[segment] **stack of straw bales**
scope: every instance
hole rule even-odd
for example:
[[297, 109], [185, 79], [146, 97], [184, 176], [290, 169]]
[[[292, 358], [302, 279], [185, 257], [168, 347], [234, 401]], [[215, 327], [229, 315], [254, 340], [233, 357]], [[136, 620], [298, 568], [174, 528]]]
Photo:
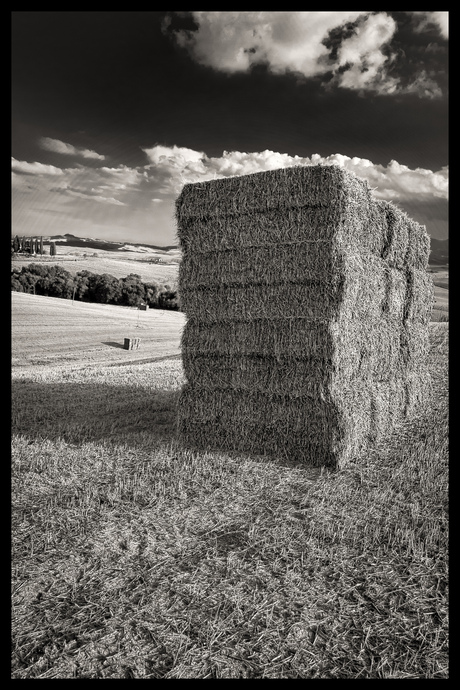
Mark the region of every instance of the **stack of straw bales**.
[[179, 277], [179, 297], [187, 319], [182, 338], [182, 356], [187, 382], [180, 396], [178, 411], [178, 437], [187, 447], [230, 450], [290, 457], [310, 464], [340, 466], [390, 432], [397, 422], [415, 411], [430, 389], [426, 364], [429, 323], [433, 299], [433, 284], [426, 270], [431, 243], [425, 229], [391, 203], [375, 200], [366, 181], [337, 166], [317, 166], [287, 168], [184, 186], [175, 206], [178, 234], [183, 254]]

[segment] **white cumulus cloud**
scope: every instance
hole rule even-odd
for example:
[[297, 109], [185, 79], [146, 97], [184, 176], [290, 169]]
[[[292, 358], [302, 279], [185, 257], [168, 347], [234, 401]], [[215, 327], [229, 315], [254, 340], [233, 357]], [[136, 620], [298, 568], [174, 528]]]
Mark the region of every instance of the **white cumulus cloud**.
[[[334, 77], [327, 84], [327, 89], [334, 86], [363, 92], [368, 91], [382, 95], [415, 93], [421, 98], [436, 98], [442, 93], [434, 81], [423, 73], [415, 77], [407, 88], [389, 69], [397, 57], [397, 53], [391, 50], [392, 41], [397, 29], [396, 21], [387, 12], [283, 12], [251, 11], [245, 12], [201, 11], [191, 13], [198, 28], [194, 30], [172, 30], [175, 39], [198, 63], [229, 74], [249, 71], [253, 65], [264, 64], [274, 74], [294, 73], [305, 78], [327, 75]], [[448, 32], [448, 12], [412, 12], [415, 31], [423, 31], [427, 26], [435, 24], [444, 37]], [[333, 30], [335, 34], [335, 55], [329, 42]]]
[[351, 21], [355, 21], [364, 12], [220, 12], [203, 11], [192, 13], [194, 20], [199, 27], [197, 31], [175, 31], [176, 39], [181, 46], [189, 50], [195, 59], [201, 64], [213, 67], [218, 70], [230, 73], [247, 71], [254, 64], [267, 63], [271, 70], [276, 73], [291, 71], [300, 73], [308, 77], [325, 72], [328, 68], [322, 61], [328, 55], [328, 50], [322, 42], [328, 35], [329, 31]]
[[143, 149], [151, 161], [153, 163], [157, 165], [165, 160], [185, 162], [197, 162], [205, 156], [204, 152], [199, 152], [188, 148], [175, 146], [169, 147], [160, 145], [156, 145], [152, 147]]
[[87, 159], [104, 160], [105, 156], [91, 150], [76, 147], [70, 144], [48, 137], [43, 137], [38, 141], [42, 149], [56, 153], [68, 155], [76, 155]]
[[50, 175], [54, 176], [63, 174], [63, 170], [57, 167], [36, 162], [19, 161], [12, 156], [12, 171], [16, 173], [36, 176], [39, 175]]
[[386, 71], [390, 58], [382, 52], [382, 48], [390, 42], [396, 30], [396, 22], [387, 13], [378, 13], [364, 18], [356, 27], [353, 35], [343, 41], [338, 52], [337, 69], [346, 66], [346, 70], [340, 73], [337, 81], [341, 87], [360, 90], [369, 89], [381, 93], [394, 93], [398, 88], [398, 82], [394, 77], [389, 77]]
[[293, 156], [269, 150], [257, 152], [224, 151], [220, 157], [209, 157], [202, 152], [186, 149], [187, 155], [180, 147], [163, 147], [161, 157], [156, 148], [144, 149], [148, 156], [150, 163], [146, 167], [150, 179], [158, 191], [171, 195], [177, 195], [185, 183], [191, 183], [225, 177], [236, 176], [298, 165], [340, 165], [367, 180], [378, 198], [390, 200], [404, 200], [416, 198], [448, 198], [448, 168], [444, 167], [439, 172], [420, 168], [412, 169], [393, 160], [386, 166], [376, 164], [369, 160], [357, 157], [352, 158], [341, 154], [334, 154], [325, 157], [315, 153], [310, 157]]

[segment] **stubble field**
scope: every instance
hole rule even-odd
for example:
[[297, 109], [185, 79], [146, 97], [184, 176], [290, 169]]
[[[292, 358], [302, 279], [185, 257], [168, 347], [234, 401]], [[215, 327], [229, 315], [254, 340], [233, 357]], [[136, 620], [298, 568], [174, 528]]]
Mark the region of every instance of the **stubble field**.
[[[185, 318], [181, 312], [153, 309], [143, 311], [136, 308], [83, 302], [12, 292], [12, 367], [17, 365], [58, 364], [72, 363], [99, 364], [136, 362], [180, 355], [180, 338]], [[123, 347], [125, 338], [141, 338], [139, 349], [126, 351]]]
[[[175, 411], [184, 376], [179, 356], [183, 315], [177, 312], [141, 311], [12, 293], [12, 678], [200, 678], [448, 678], [448, 323], [432, 323], [430, 360], [434, 391], [416, 418], [403, 424], [374, 451], [339, 472], [326, 472], [269, 458], [226, 453], [196, 453], [178, 446], [175, 440]], [[122, 350], [123, 337], [142, 337], [139, 351]]]

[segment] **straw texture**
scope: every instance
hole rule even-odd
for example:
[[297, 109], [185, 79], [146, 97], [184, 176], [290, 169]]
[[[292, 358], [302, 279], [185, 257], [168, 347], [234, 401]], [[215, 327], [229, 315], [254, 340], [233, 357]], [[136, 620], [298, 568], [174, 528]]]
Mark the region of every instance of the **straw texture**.
[[375, 200], [366, 182], [337, 166], [312, 166], [290, 168], [184, 186], [175, 206], [178, 234], [183, 254], [179, 275], [180, 304], [188, 319], [182, 335], [182, 357], [187, 380], [178, 405], [178, 438], [186, 445], [198, 448], [216, 448], [294, 457], [310, 464], [340, 466], [388, 433], [402, 417], [413, 414], [430, 389], [427, 370], [428, 328], [434, 294], [432, 281], [426, 270], [431, 245], [426, 230], [389, 202]]

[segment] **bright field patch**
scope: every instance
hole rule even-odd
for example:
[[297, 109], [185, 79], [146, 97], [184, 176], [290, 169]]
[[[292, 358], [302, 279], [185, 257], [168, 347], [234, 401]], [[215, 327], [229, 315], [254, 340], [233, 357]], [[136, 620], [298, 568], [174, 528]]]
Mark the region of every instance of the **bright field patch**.
[[[90, 303], [12, 292], [12, 366], [33, 364], [76, 363], [84, 360], [86, 364], [119, 363], [150, 360], [162, 357], [180, 356], [180, 338], [185, 318], [181, 312], [151, 309], [143, 312], [135, 308]], [[139, 350], [123, 350], [124, 338], [141, 338]]]
[[94, 252], [98, 256], [92, 256], [92, 250], [72, 247], [67, 247], [61, 245], [56, 248], [58, 253], [52, 257], [48, 255], [28, 257], [17, 255], [12, 262], [12, 268], [20, 269], [32, 263], [43, 263], [47, 265], [58, 265], [73, 275], [84, 270], [97, 274], [102, 274], [106, 273], [117, 278], [124, 278], [131, 273], [138, 274], [144, 282], [156, 282], [162, 284], [168, 284], [173, 290], [177, 283], [178, 269], [178, 258], [177, 253], [168, 253], [163, 256], [159, 254], [155, 258], [161, 258], [165, 263], [153, 263], [150, 256], [140, 252], [123, 252], [119, 254], [113, 252], [101, 250]]

